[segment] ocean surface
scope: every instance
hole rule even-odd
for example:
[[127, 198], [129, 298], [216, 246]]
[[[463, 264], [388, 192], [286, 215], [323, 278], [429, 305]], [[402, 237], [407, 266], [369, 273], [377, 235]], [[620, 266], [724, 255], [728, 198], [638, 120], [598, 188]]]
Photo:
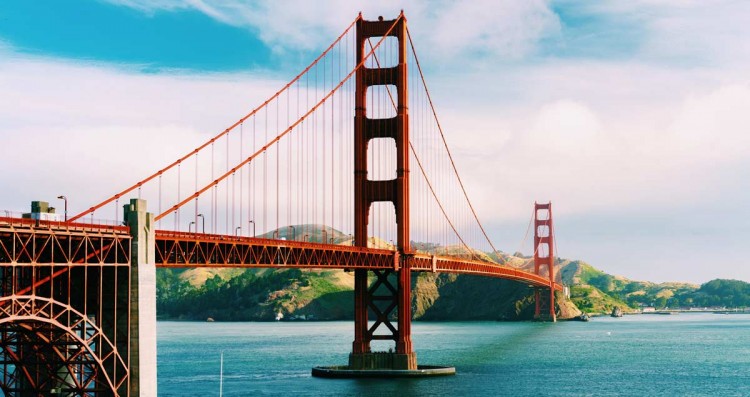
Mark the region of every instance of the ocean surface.
[[223, 396], [327, 396], [340, 395], [363, 396], [453, 396], [469, 395], [508, 396], [750, 396], [750, 315], [695, 314], [626, 316], [622, 318], [597, 317], [588, 322], [528, 323], [478, 322], [443, 323], [413, 322], [413, 340], [419, 364], [456, 366], [456, 376], [421, 379], [341, 380], [312, 378], [309, 371], [313, 366], [346, 364], [353, 336], [353, 324], [349, 322], [208, 323], [200, 322], [158, 322], [158, 387], [160, 396], [219, 396], [220, 352], [224, 353]]

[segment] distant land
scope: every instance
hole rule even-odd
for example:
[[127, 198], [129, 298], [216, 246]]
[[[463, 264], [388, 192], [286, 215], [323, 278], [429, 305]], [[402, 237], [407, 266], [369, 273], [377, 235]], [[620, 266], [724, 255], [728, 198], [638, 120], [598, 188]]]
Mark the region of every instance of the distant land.
[[[285, 320], [353, 320], [353, 273], [340, 270], [262, 269], [209, 268], [175, 269], [158, 268], [157, 273], [157, 314], [160, 319], [232, 321], [272, 321], [279, 317]], [[558, 319], [568, 319], [579, 315], [581, 311], [591, 314], [607, 314], [616, 306], [627, 312], [639, 312], [643, 306], [658, 309], [717, 307], [736, 308], [750, 306], [750, 284], [739, 280], [713, 280], [701, 285], [682, 283], [656, 283], [632, 280], [608, 274], [582, 261], [557, 259], [556, 271], [564, 284], [570, 287], [570, 300], [558, 293]], [[412, 307], [414, 319], [430, 321], [503, 320], [511, 321], [530, 320], [533, 315], [533, 290], [524, 284], [513, 281], [476, 276], [435, 273], [415, 273], [412, 279], [413, 296]], [[314, 225], [298, 225], [293, 228], [282, 228], [277, 232], [282, 238], [303, 237], [309, 241], [333, 240], [337, 244], [351, 244], [351, 236], [327, 228], [326, 236], [319, 232], [324, 228]], [[505, 264], [529, 270], [534, 268], [532, 258], [501, 253], [500, 259], [493, 254], [481, 253]], [[420, 250], [450, 255], [455, 249], [414, 243]], [[388, 243], [372, 238], [370, 246], [387, 247]], [[286, 236], [285, 231], [299, 231], [300, 236]]]

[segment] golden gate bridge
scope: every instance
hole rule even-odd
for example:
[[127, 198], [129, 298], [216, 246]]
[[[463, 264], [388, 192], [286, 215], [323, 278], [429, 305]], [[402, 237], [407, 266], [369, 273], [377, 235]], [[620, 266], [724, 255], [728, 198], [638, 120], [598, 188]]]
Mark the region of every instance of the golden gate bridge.
[[[149, 395], [156, 392], [154, 267], [237, 267], [342, 269], [354, 272], [354, 339], [346, 371], [384, 371], [393, 374], [421, 371], [411, 341], [411, 272], [449, 272], [501, 278], [523, 282], [534, 288], [536, 319], [555, 322], [555, 291], [561, 289], [554, 272], [554, 238], [551, 204], [534, 204], [534, 272], [506, 265], [486, 232], [464, 186], [445, 138], [403, 13], [394, 20], [365, 21], [360, 14], [322, 54], [271, 97], [229, 127], [165, 167], [82, 212], [56, 222], [37, 215], [0, 217], [0, 324], [2, 371], [0, 387], [6, 395], [40, 395], [52, 392], [79, 395]], [[371, 341], [390, 341], [395, 345], [392, 353], [372, 352]], [[114, 222], [97, 221], [102, 215], [114, 217]], [[146, 203], [157, 211], [147, 213]]]

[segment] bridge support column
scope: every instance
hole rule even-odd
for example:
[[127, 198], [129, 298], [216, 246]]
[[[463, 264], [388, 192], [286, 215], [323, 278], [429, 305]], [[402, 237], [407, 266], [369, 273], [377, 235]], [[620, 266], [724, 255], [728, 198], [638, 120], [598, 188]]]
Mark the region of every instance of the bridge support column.
[[[392, 269], [375, 271], [355, 270], [355, 336], [348, 367], [315, 367], [312, 372], [313, 376], [330, 377], [381, 377], [449, 375], [455, 373], [455, 368], [449, 367], [418, 368], [416, 354], [413, 350], [411, 339], [411, 270], [405, 257], [412, 253], [409, 232], [409, 137], [407, 81], [407, 42], [406, 21], [402, 13], [397, 20], [385, 21], [381, 18], [377, 21], [357, 20], [357, 64], [364, 62], [366, 41], [370, 38], [378, 39], [387, 35], [394, 37], [398, 40], [399, 59], [397, 66], [386, 68], [357, 68], [356, 75], [354, 138], [354, 244], [359, 247], [368, 248], [368, 236], [367, 227], [371, 205], [375, 202], [390, 202], [394, 205], [397, 231], [397, 240]], [[396, 150], [396, 178], [389, 180], [368, 180], [368, 145], [371, 139], [394, 139]], [[388, 119], [372, 119], [367, 117], [367, 87], [394, 85], [396, 90], [396, 116]], [[370, 342], [374, 340], [387, 340], [395, 342], [395, 351], [372, 352]], [[368, 321], [368, 313], [374, 314], [372, 327]], [[369, 275], [375, 275], [374, 283], [369, 284]], [[398, 320], [394, 326], [394, 317]]]
[[[398, 64], [392, 68], [359, 68], [356, 73], [354, 146], [355, 176], [355, 245], [366, 248], [368, 244], [367, 226], [370, 208], [373, 202], [390, 202], [394, 204], [397, 226], [397, 250], [394, 254], [394, 267], [392, 271], [372, 272], [378, 279], [368, 287], [368, 271], [358, 269], [355, 274], [355, 338], [349, 364], [350, 369], [387, 369], [410, 370], [417, 369], [416, 356], [412, 350], [410, 329], [411, 317], [411, 271], [401, 262], [401, 255], [410, 252], [409, 227], [409, 134], [408, 121], [406, 21], [402, 14], [396, 21], [366, 21], [362, 19], [357, 21], [357, 61], [362, 62], [366, 54], [365, 45], [368, 39], [389, 35], [398, 39], [399, 57]], [[368, 180], [367, 148], [370, 141], [376, 138], [394, 139], [396, 149], [396, 179], [381, 181]], [[396, 91], [396, 116], [389, 119], [371, 119], [367, 117], [367, 87], [394, 84]], [[372, 353], [370, 347], [371, 340], [392, 340], [396, 343], [395, 352]], [[368, 311], [375, 313], [374, 324], [370, 328], [368, 322]], [[391, 321], [394, 313], [398, 320], [396, 327]]]
[[554, 289], [539, 288], [535, 288], [535, 311], [534, 320], [548, 322], [556, 322], [555, 300]]
[[130, 355], [129, 370], [130, 396], [157, 396], [156, 327], [156, 288], [155, 265], [155, 232], [154, 214], [146, 212], [146, 201], [139, 199], [131, 199], [129, 204], [124, 205], [124, 218], [126, 225], [130, 227], [132, 239], [131, 252], [130, 328]]
[[[409, 269], [402, 268], [396, 271], [389, 270], [371, 272], [377, 278], [371, 285], [367, 284], [367, 271], [362, 270], [360, 279], [355, 273], [355, 338], [352, 351], [350, 355], [348, 368], [352, 370], [417, 370], [416, 354], [412, 349], [410, 328], [411, 322], [411, 273]], [[393, 340], [396, 345], [395, 351], [383, 352], [371, 352], [370, 345], [371, 340]], [[374, 324], [369, 327], [368, 318], [368, 311], [374, 314]], [[392, 322], [393, 316], [397, 318], [397, 325]], [[378, 329], [385, 329], [385, 333], [380, 332], [376, 334]], [[398, 260], [399, 256], [395, 253], [394, 260]]]

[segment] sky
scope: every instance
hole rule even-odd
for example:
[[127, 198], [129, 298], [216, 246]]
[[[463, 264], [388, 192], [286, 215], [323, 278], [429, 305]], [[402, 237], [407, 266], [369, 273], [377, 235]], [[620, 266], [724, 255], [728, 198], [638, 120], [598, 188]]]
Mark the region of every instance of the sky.
[[[145, 175], [229, 125], [270, 96], [312, 60], [362, 11], [365, 19], [392, 18], [403, 8], [449, 143], [468, 191], [497, 248], [513, 253], [522, 242], [533, 202], [553, 201], [559, 256], [584, 260], [605, 271], [638, 280], [704, 282], [714, 278], [750, 279], [750, 116], [750, 2], [722, 0], [542, 1], [327, 1], [158, 0], [40, 1], [6, 0], [0, 4], [0, 148], [0, 210], [25, 211], [31, 200], [52, 200], [62, 192], [75, 192], [80, 199], [71, 202], [71, 213], [94, 204], [82, 197], [113, 191]], [[111, 155], [126, 150], [139, 151], [139, 158]]]

